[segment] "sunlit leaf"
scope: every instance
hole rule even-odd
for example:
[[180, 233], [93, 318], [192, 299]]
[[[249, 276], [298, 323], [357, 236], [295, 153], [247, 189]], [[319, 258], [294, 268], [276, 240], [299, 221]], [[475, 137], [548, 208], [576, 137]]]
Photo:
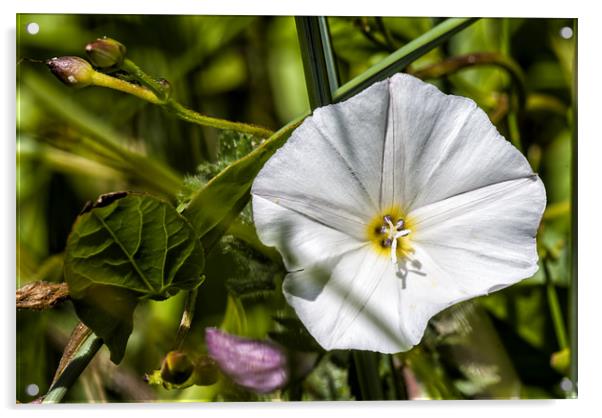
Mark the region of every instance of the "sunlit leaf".
[[200, 277], [204, 264], [203, 250], [190, 225], [168, 203], [147, 195], [130, 193], [125, 196], [119, 195], [112, 202], [101, 197], [93, 207], [78, 218], [68, 239], [65, 257], [65, 277], [79, 317], [89, 327], [105, 342], [111, 351], [111, 359], [117, 364], [123, 356], [128, 337], [132, 330], [132, 314], [140, 298], [164, 299], [182, 290], [192, 289], [202, 282]]

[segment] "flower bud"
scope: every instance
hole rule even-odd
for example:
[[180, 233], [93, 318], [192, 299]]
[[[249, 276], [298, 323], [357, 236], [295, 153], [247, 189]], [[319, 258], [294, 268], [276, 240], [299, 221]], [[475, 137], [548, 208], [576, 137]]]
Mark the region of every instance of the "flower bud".
[[205, 355], [201, 355], [195, 362], [195, 375], [194, 384], [201, 386], [207, 386], [215, 384], [218, 380], [219, 376], [219, 370], [216, 364], [209, 356]]
[[56, 77], [66, 85], [78, 88], [89, 86], [92, 82], [93, 76], [95, 72], [91, 65], [84, 59], [74, 56], [66, 56], [62, 57], [55, 57], [46, 61], [47, 66]]
[[161, 369], [161, 378], [166, 382], [174, 384], [181, 384], [187, 381], [194, 371], [194, 367], [190, 359], [187, 354], [179, 351], [171, 351], [165, 356]]
[[552, 354], [550, 361], [551, 366], [557, 371], [565, 376], [568, 375], [570, 369], [571, 353], [569, 348], [565, 348]]
[[96, 67], [100, 68], [119, 67], [123, 62], [126, 52], [126, 47], [119, 42], [111, 38], [103, 37], [87, 44], [85, 49], [92, 64]]
[[269, 393], [282, 388], [288, 383], [289, 375], [288, 361], [285, 350], [278, 345], [268, 341], [253, 340], [232, 335], [214, 328], [207, 328], [205, 332], [205, 339], [209, 355], [219, 366], [223, 373], [230, 377], [234, 382], [242, 387], [258, 393]]

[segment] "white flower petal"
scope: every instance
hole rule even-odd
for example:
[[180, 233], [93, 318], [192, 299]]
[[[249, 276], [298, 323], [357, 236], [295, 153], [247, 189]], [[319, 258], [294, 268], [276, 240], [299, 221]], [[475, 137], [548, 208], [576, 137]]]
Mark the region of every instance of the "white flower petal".
[[388, 103], [388, 82], [381, 82], [343, 103], [328, 106], [318, 109], [297, 128], [287, 142], [264, 166], [254, 182], [252, 193], [263, 197], [341, 231], [349, 232], [359, 239], [365, 238], [365, 225], [378, 210], [380, 187], [380, 179]]
[[449, 275], [451, 282], [442, 284], [448, 287], [457, 287], [473, 296], [481, 295], [506, 286], [533, 275], [537, 270], [538, 257], [535, 242], [537, 230], [546, 203], [545, 190], [541, 181], [536, 175], [525, 178], [503, 182], [458, 195], [413, 211], [410, 215], [415, 221], [415, 232], [413, 236], [413, 243], [423, 249], [438, 266]]
[[265, 245], [276, 247], [282, 255], [287, 271], [294, 271], [330, 257], [335, 257], [347, 251], [353, 250], [364, 244], [350, 236], [316, 222], [309, 218], [289, 209], [284, 208], [263, 197], [254, 195], [252, 199], [254, 218], [258, 236]]
[[403, 331], [411, 346], [418, 344], [421, 340], [428, 322], [432, 317], [452, 304], [471, 298], [476, 295], [464, 291], [461, 287], [454, 285], [455, 277], [442, 270], [436, 261], [425, 251], [419, 245], [415, 245], [412, 257], [404, 260], [400, 267], [399, 273], [402, 283], [402, 302], [399, 306], [398, 316], [401, 322], [400, 327]]
[[390, 353], [408, 350], [413, 344], [403, 328], [399, 314], [405, 297], [402, 287], [402, 281], [395, 273], [395, 267], [388, 258], [374, 252], [370, 244], [342, 255], [325, 260], [301, 271], [288, 274], [283, 285], [284, 296], [315, 339], [326, 349], [352, 349], [368, 350]]
[[363, 184], [373, 203], [373, 208], [378, 208], [379, 204], [383, 153], [389, 106], [389, 88], [387, 80], [374, 84], [356, 96], [341, 103], [316, 109], [312, 118], [314, 123], [331, 145], [344, 160], [352, 173]]
[[442, 200], [460, 193], [501, 182], [531, 175], [532, 171], [524, 156], [499, 134], [486, 115], [472, 100], [444, 94], [434, 87], [411, 76], [399, 74], [390, 79], [390, 94], [391, 98], [383, 166], [382, 205], [386, 207], [395, 202], [400, 203], [409, 210]]

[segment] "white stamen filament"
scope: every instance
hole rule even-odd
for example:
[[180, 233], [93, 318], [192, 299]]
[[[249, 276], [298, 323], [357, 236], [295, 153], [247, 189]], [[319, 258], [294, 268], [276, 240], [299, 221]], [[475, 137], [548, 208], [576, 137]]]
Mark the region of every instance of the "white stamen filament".
[[398, 220], [395, 226], [392, 222], [390, 216], [386, 216], [382, 219], [384, 219], [388, 226], [387, 230], [388, 234], [387, 237], [391, 242], [391, 259], [393, 264], [397, 265], [397, 255], [396, 253], [398, 241], [397, 240], [402, 237], [407, 236], [411, 231], [408, 229], [403, 229], [397, 232], [397, 227], [402, 227], [404, 224], [403, 220]]

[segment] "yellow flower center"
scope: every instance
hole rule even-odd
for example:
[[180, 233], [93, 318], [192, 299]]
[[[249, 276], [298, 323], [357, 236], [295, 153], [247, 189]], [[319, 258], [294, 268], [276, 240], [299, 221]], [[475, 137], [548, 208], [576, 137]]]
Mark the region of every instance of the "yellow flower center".
[[400, 260], [406, 257], [412, 250], [410, 236], [413, 231], [413, 223], [411, 219], [407, 217], [399, 207], [393, 207], [378, 214], [368, 225], [366, 233], [369, 241], [373, 244], [373, 248], [380, 254], [391, 258], [391, 260], [395, 265]]

